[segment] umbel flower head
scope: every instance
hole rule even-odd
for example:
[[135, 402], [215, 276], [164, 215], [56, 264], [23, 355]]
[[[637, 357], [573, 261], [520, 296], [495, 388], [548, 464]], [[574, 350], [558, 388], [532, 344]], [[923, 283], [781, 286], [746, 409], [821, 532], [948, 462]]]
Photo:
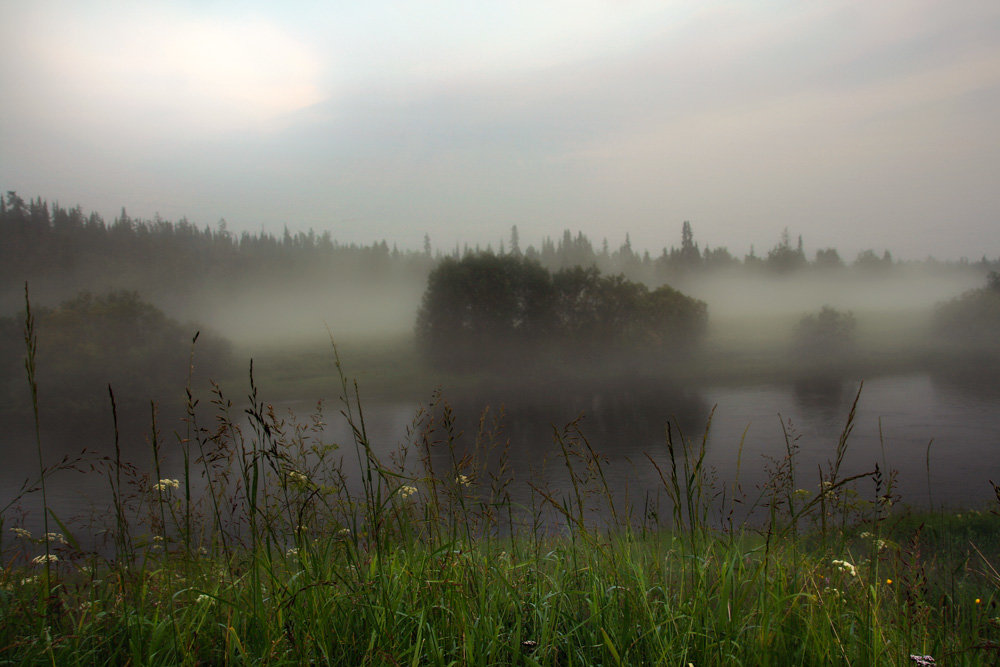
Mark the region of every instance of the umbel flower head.
[[848, 574], [853, 577], [857, 577], [857, 570], [855, 566], [851, 563], [847, 561], [843, 560], [836, 560], [836, 559], [832, 561], [832, 565], [833, 565], [843, 572]]
[[153, 489], [157, 491], [165, 491], [169, 489], [179, 489], [179, 480], [175, 479], [161, 479], [158, 483], [153, 486]]

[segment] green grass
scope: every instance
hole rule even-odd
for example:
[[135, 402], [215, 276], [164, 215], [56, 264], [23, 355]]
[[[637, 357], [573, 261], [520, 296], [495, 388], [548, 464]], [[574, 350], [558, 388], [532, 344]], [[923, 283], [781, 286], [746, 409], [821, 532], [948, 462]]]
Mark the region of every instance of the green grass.
[[[327, 442], [321, 412], [300, 420], [281, 416], [259, 394], [251, 365], [249, 394], [237, 406], [217, 384], [208, 396], [196, 397], [189, 383], [184, 421], [164, 426], [150, 404], [149, 460], [123, 462], [114, 430], [115, 457], [45, 463], [44, 443], [38, 438], [39, 474], [0, 508], [0, 664], [93, 665], [312, 665], [910, 665], [912, 655], [931, 655], [941, 664], [995, 664], [1000, 656], [1000, 517], [989, 509], [956, 513], [911, 513], [897, 501], [891, 470], [845, 477], [839, 473], [856, 412], [852, 409], [831, 462], [812, 491], [797, 468], [794, 440], [756, 497], [720, 500], [703, 465], [707, 438], [687, 442], [668, 424], [664, 444], [668, 462], [653, 465], [663, 485], [643, 508], [630, 507], [608, 488], [599, 456], [575, 422], [552, 436], [565, 474], [560, 483], [529, 479], [526, 505], [515, 505], [509, 453], [500, 416], [484, 413], [477, 433], [457, 434], [455, 416], [440, 394], [416, 415], [407, 439], [390, 455], [377, 456], [367, 433], [357, 382], [348, 382], [335, 351], [264, 356], [263, 371], [282, 393], [327, 387], [332, 375], [352, 437], [348, 442]], [[46, 528], [42, 536], [10, 524], [9, 507], [33, 500], [53, 471], [86, 468], [108, 481], [113, 500], [105, 521], [83, 526], [65, 524], [40, 497]], [[385, 388], [413, 381], [423, 372], [408, 348], [393, 340], [357, 348], [365, 380]], [[165, 446], [180, 447], [184, 472], [177, 480], [160, 477]], [[32, 408], [39, 414], [31, 317], [25, 331]], [[708, 516], [747, 516], [723, 529], [709, 527]], [[178, 434], [168, 445], [160, 433], [166, 429]]]
[[[671, 464], [661, 471], [662, 514], [616, 506], [596, 455], [579, 432], [565, 430], [554, 437], [568, 475], [561, 489], [534, 482], [528, 508], [513, 505], [502, 431], [487, 417], [470, 442], [454, 433], [454, 417], [441, 399], [416, 418], [410, 439], [392, 457], [379, 459], [371, 448], [353, 385], [339, 374], [343, 411], [354, 431], [351, 443], [324, 442], [318, 416], [298, 422], [278, 418], [251, 382], [248, 429], [238, 427], [240, 411], [216, 388], [212, 423], [199, 423], [193, 395], [184, 438], [185, 478], [160, 481], [158, 425], [151, 419], [151, 463], [146, 474], [116, 459], [93, 472], [107, 476], [117, 498], [107, 526], [107, 547], [87, 550], [69, 525], [45, 538], [5, 528], [0, 577], [0, 662], [5, 664], [504, 665], [690, 665], [908, 665], [911, 654], [932, 655], [942, 664], [995, 664], [999, 655], [1000, 519], [989, 511], [913, 514], [893, 502], [892, 476], [877, 470], [854, 479], [840, 477], [838, 461], [847, 447], [853, 412], [818, 492], [798, 488], [793, 445], [754, 505], [752, 518], [725, 531], [708, 528], [707, 517], [714, 500], [702, 466], [705, 442], [682, 442], [671, 429], [665, 442]], [[360, 471], [360, 481], [349, 483], [349, 465]]]

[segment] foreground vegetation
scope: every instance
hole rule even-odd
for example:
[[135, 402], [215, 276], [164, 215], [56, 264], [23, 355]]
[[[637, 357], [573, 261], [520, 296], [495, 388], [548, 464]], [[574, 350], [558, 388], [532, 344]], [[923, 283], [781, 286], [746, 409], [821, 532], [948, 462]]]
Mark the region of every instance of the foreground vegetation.
[[[356, 390], [341, 376], [342, 414], [354, 433], [350, 443], [326, 442], [321, 412], [304, 422], [282, 419], [257, 394], [252, 375], [245, 421], [217, 386], [211, 398], [214, 414], [207, 424], [191, 395], [177, 444], [183, 451], [184, 475], [172, 480], [159, 472], [164, 448], [154, 405], [150, 415], [150, 465], [138, 466], [114, 458], [60, 463], [107, 476], [112, 500], [105, 525], [72, 526], [47, 509], [44, 482], [51, 472], [39, 441], [39, 487], [46, 525], [41, 536], [3, 518], [0, 608], [0, 661], [11, 664], [695, 664], [914, 664], [914, 656], [944, 664], [994, 664], [1000, 648], [999, 518], [991, 511], [916, 515], [901, 510], [890, 470], [845, 477], [839, 472], [855, 417], [852, 409], [828, 468], [810, 483], [797, 467], [793, 440], [766, 485], [746, 494], [736, 482], [719, 489], [704, 466], [705, 440], [685, 440], [668, 424], [663, 453], [649, 455], [663, 485], [639, 507], [609, 488], [599, 458], [575, 423], [553, 433], [563, 476], [528, 480], [527, 506], [515, 505], [510, 462], [500, 416], [483, 415], [477, 434], [457, 434], [454, 413], [440, 396], [416, 417], [408, 438], [391, 456], [377, 456], [367, 433]], [[29, 382], [36, 393], [29, 313]]]

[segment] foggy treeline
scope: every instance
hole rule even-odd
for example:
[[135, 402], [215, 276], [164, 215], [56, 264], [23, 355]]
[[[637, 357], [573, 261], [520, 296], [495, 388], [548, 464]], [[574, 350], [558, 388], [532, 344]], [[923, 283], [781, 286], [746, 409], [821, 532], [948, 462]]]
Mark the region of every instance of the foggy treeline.
[[604, 274], [619, 274], [652, 287], [688, 281], [695, 277], [732, 271], [755, 275], [780, 275], [807, 270], [843, 270], [871, 275], [905, 266], [935, 269], [972, 268], [982, 274], [1000, 268], [1000, 260], [946, 262], [933, 259], [903, 262], [894, 260], [889, 250], [866, 250], [853, 259], [842, 257], [836, 248], [824, 248], [807, 255], [801, 236], [793, 242], [787, 229], [770, 249], [760, 255], [752, 248], [742, 259], [724, 247], [700, 248], [689, 221], [680, 226], [680, 245], [664, 246], [657, 254], [633, 248], [628, 235], [620, 246], [612, 247], [606, 238], [597, 244], [581, 232], [565, 231], [560, 239], [544, 238], [539, 247], [522, 244], [517, 226], [496, 245], [455, 247], [450, 249], [435, 248], [427, 235], [422, 250], [402, 249], [383, 240], [368, 244], [340, 244], [329, 231], [273, 234], [230, 231], [223, 219], [214, 226], [199, 226], [185, 219], [174, 222], [157, 217], [146, 220], [130, 217], [124, 209], [110, 223], [94, 212], [87, 214], [78, 206], [67, 208], [38, 197], [26, 201], [13, 191], [0, 198], [0, 270], [5, 288], [0, 299], [4, 312], [20, 306], [22, 282], [30, 281], [38, 297], [48, 301], [70, 297], [77, 291], [136, 290], [164, 306], [197, 299], [218, 289], [231, 295], [277, 282], [328, 281], [327, 287], [346, 282], [423, 279], [443, 257], [457, 258], [480, 253], [523, 256], [551, 271], [577, 266], [596, 267]]
[[[791, 345], [813, 318], [821, 329], [850, 331], [839, 338], [878, 337], [886, 350], [916, 335], [962, 341], [967, 321], [982, 321], [986, 276], [1000, 268], [1000, 259], [898, 261], [889, 250], [867, 250], [847, 259], [835, 247], [806, 252], [804, 239], [785, 230], [768, 251], [737, 256], [724, 247], [700, 247], [693, 224], [665, 225], [665, 245], [657, 253], [633, 248], [628, 234], [618, 247], [566, 230], [560, 238], [546, 238], [537, 246], [525, 243], [515, 225], [494, 245], [438, 248], [427, 234], [421, 249], [402, 249], [384, 239], [367, 245], [338, 243], [332, 232], [234, 233], [222, 219], [215, 226], [199, 226], [187, 220], [135, 219], [124, 210], [111, 222], [94, 213], [8, 192], [0, 198], [0, 314], [13, 338], [24, 309], [24, 284], [29, 282], [33, 303], [48, 325], [96, 317], [112, 304], [129, 318], [152, 306], [156, 321], [171, 331], [172, 359], [183, 354], [181, 341], [198, 329], [222, 351], [226, 340], [239, 344], [268, 342], [288, 346], [305, 341], [327, 340], [327, 328], [339, 337], [414, 339], [419, 327], [418, 314], [432, 272], [457, 261], [480, 257], [512, 258], [555, 275], [579, 267], [634, 283], [654, 294], [665, 285], [707, 305], [708, 324], [715, 347], [744, 350], [755, 341], [778, 347]], [[990, 314], [978, 347], [991, 345]], [[935, 306], [939, 315], [936, 327], [930, 321]], [[942, 326], [941, 317], [951, 318], [953, 326]], [[825, 342], [812, 347], [831, 349]]]

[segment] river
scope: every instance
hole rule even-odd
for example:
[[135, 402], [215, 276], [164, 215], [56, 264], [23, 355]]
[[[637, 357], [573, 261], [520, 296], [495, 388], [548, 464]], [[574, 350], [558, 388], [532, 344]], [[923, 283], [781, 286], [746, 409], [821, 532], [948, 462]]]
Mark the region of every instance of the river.
[[[407, 470], [415, 474], [419, 450], [414, 433], [434, 419], [431, 462], [437, 471], [447, 470], [453, 461], [473, 452], [483, 407], [491, 406], [484, 424], [499, 426], [493, 436], [478, 438], [496, 445], [492, 454], [465, 468], [473, 485], [485, 486], [505, 445], [514, 504], [530, 506], [531, 483], [558, 498], [568, 497], [570, 486], [560, 443], [582, 451], [581, 434], [600, 460], [605, 482], [621, 512], [630, 504], [632, 516], [640, 516], [664, 490], [659, 471], [669, 468], [666, 433], [668, 421], [676, 447], [684, 438], [697, 450], [707, 429], [704, 464], [711, 492], [741, 495], [748, 504], [780, 467], [793, 445], [795, 486], [816, 492], [820, 470], [827, 474], [856, 396], [857, 409], [839, 477], [871, 471], [877, 463], [885, 475], [896, 474], [893, 490], [907, 506], [960, 508], [984, 506], [996, 499], [990, 481], [1000, 481], [1000, 392], [989, 381], [955, 381], [919, 374], [873, 378], [863, 384], [848, 380], [813, 383], [679, 389], [666, 382], [610, 382], [601, 385], [539, 388], [529, 391], [444, 395], [454, 417], [451, 450], [442, 429], [443, 401], [422, 410], [420, 401], [371, 402], [364, 405], [364, 420], [373, 451], [387, 463], [400, 444], [413, 443]], [[109, 411], [67, 423], [43, 415], [42, 456], [47, 466], [86, 447], [92, 451], [77, 471], [58, 471], [48, 479], [48, 501], [55, 514], [84, 532], [109, 523], [109, 478], [97, 457], [114, 457], [114, 433]], [[4, 463], [0, 473], [5, 505], [17, 495], [23, 481], [36, 475], [39, 460], [29, 419], [6, 417]], [[122, 458], [133, 463], [140, 474], [153, 471], [148, 413], [124, 416], [119, 425]], [[323, 442], [338, 443], [350, 486], [357, 488], [359, 478], [350, 428], [338, 413], [342, 406], [330, 401], [315, 436]], [[162, 416], [160, 421], [161, 477], [180, 478], [183, 468], [179, 439], [187, 428], [174, 417]], [[41, 493], [28, 492], [4, 511], [4, 526], [23, 525], [34, 532], [41, 528]], [[302, 402], [274, 406], [278, 416], [291, 409], [303, 422], [314, 405]], [[874, 498], [874, 482], [864, 479], [856, 485], [860, 498]], [[572, 459], [582, 477], [583, 459]], [[241, 410], [237, 408], [245, 432], [250, 432]]]

